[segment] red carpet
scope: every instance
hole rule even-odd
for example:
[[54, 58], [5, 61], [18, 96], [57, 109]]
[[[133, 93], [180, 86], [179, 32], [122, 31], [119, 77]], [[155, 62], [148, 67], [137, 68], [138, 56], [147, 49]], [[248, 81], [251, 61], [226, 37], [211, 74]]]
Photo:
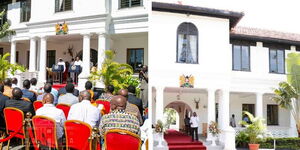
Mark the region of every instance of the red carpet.
[[198, 141], [192, 142], [192, 140], [191, 136], [189, 136], [183, 133], [179, 132], [175, 130], [167, 130], [168, 133], [164, 135], [164, 137], [169, 146], [169, 150], [206, 150], [206, 148], [203, 144], [202, 142]]
[[53, 87], [54, 88], [57, 90], [59, 90], [61, 88], [65, 87], [66, 84], [54, 84]]

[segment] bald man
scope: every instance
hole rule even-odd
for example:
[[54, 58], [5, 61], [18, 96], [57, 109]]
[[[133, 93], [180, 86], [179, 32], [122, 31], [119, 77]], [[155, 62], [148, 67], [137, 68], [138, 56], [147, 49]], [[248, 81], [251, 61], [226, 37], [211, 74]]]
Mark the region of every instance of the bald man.
[[98, 126], [99, 125], [100, 117], [100, 110], [96, 107], [91, 104], [91, 95], [89, 91], [85, 90], [86, 91], [82, 91], [79, 96], [79, 103], [72, 105], [68, 115], [68, 120], [79, 120], [87, 123], [92, 127]]
[[36, 115], [39, 115], [48, 117], [56, 121], [57, 133], [57, 137], [58, 139], [62, 138], [62, 137], [64, 133], [64, 123], [66, 120], [66, 118], [63, 111], [60, 109], [56, 108], [54, 104], [53, 105], [54, 100], [54, 96], [50, 93], [46, 93], [48, 94], [45, 94], [42, 101], [44, 105], [36, 111]]
[[111, 109], [110, 113], [107, 114], [102, 117], [101, 122], [99, 127], [100, 131], [100, 135], [103, 137], [106, 131], [113, 129], [119, 129], [126, 130], [139, 135], [140, 133], [140, 124], [138, 118], [134, 115], [125, 111], [127, 103], [127, 99], [124, 97], [120, 95], [118, 95], [111, 98]]
[[12, 98], [11, 100], [7, 100], [5, 104], [5, 107], [13, 107], [21, 110], [21, 112], [22, 110], [25, 116], [27, 112], [32, 112], [30, 113], [34, 114], [34, 111], [32, 103], [24, 100], [22, 98], [23, 94], [21, 89], [19, 88], [14, 88], [12, 91]]
[[118, 91], [118, 94], [126, 98], [127, 105], [126, 106], [125, 112], [130, 113], [134, 115], [139, 119], [140, 125], [144, 124], [143, 123], [143, 120], [140, 112], [138, 107], [136, 105], [129, 103], [127, 99], [128, 99], [128, 90], [126, 89], [122, 89]]

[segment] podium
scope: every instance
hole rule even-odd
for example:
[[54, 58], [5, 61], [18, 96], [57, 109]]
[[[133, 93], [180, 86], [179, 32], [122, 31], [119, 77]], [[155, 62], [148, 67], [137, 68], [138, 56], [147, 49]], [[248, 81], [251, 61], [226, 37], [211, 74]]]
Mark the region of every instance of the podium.
[[71, 77], [75, 83], [76, 85], [78, 82], [78, 75], [81, 73], [82, 69], [80, 65], [74, 65], [69, 67], [69, 72], [71, 76]]
[[63, 76], [64, 66], [62, 65], [53, 65], [52, 68], [52, 72], [54, 72], [58, 74], [58, 79], [60, 84], [62, 84], [63, 80]]

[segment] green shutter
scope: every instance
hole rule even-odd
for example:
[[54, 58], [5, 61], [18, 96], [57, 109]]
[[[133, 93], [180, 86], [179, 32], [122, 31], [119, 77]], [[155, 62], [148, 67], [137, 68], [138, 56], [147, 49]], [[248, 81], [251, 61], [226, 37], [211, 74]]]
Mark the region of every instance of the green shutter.
[[72, 0], [67, 0], [63, 1], [65, 2], [65, 11], [70, 10], [72, 10]]

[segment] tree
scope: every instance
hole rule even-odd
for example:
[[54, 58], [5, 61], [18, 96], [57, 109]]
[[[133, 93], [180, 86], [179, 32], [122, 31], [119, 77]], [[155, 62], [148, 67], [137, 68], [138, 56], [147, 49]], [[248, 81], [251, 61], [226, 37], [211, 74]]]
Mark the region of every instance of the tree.
[[274, 92], [276, 96], [272, 98], [280, 107], [285, 109], [290, 110], [291, 113], [295, 121], [297, 126], [298, 135], [300, 138], [300, 54], [296, 53], [290, 53], [289, 55], [288, 53], [288, 58], [286, 59], [287, 65], [287, 81], [280, 82], [278, 88], [274, 90]]
[[133, 72], [131, 65], [119, 63], [114, 61], [115, 55], [114, 51], [110, 50], [106, 50], [105, 53], [106, 57], [102, 65], [102, 69], [94, 72], [91, 72], [91, 75], [89, 79], [95, 82], [99, 81], [101, 79], [104, 83], [105, 86], [112, 85], [115, 87], [115, 92], [121, 89], [127, 88], [130, 85], [134, 86], [137, 88], [137, 92], [139, 91], [139, 87], [140, 83], [138, 79], [133, 77], [132, 78]]
[[[0, 31], [0, 39], [1, 39], [7, 36], [14, 35], [15, 33], [15, 31], [10, 29], [8, 28], [10, 28], [10, 24], [6, 21], [6, 22], [2, 24]], [[0, 18], [2, 21], [5, 14], [6, 14], [5, 10], [3, 10], [0, 14]]]

